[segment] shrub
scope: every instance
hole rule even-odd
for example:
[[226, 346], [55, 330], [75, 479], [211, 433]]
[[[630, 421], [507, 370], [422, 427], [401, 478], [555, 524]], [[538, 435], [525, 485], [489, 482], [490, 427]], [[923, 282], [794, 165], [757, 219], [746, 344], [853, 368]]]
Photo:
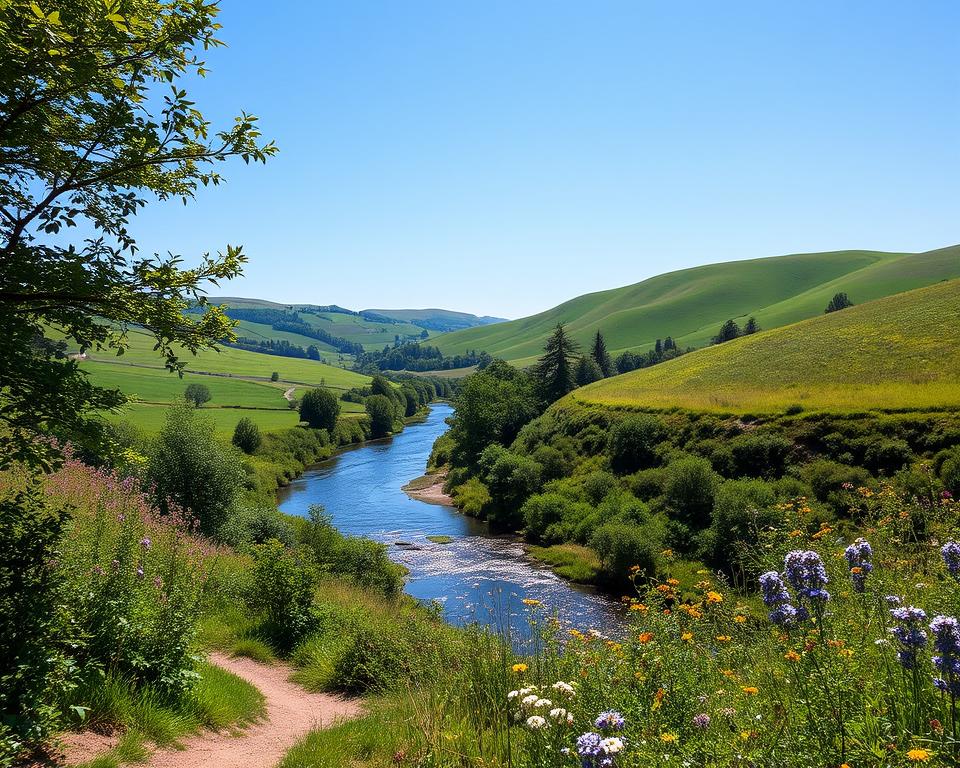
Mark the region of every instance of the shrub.
[[530, 457], [517, 455], [498, 445], [494, 444], [486, 449], [481, 456], [480, 463], [485, 470], [484, 477], [492, 501], [486, 518], [494, 524], [512, 529], [520, 526], [522, 520], [520, 509], [527, 498], [541, 488], [541, 466]]
[[633, 495], [642, 500], [649, 501], [663, 494], [667, 479], [667, 468], [659, 467], [639, 471], [625, 478], [626, 487]]
[[610, 431], [609, 442], [610, 463], [615, 472], [624, 474], [651, 467], [658, 463], [657, 446], [666, 438], [666, 430], [660, 419], [652, 415], [642, 414], [625, 418], [617, 422]]
[[678, 520], [692, 528], [703, 528], [709, 525], [717, 482], [717, 478], [709, 461], [696, 457], [689, 457], [673, 462], [667, 468], [664, 498], [666, 503]]
[[301, 420], [307, 423], [313, 429], [325, 429], [329, 432], [335, 428], [340, 411], [340, 405], [338, 399], [330, 390], [323, 388], [316, 388], [310, 390], [301, 397], [299, 410]]
[[960, 497], [960, 451], [955, 451], [945, 458], [940, 465], [938, 473], [941, 481], [946, 489], [952, 493], [954, 497]]
[[281, 542], [274, 539], [254, 548], [255, 560], [245, 601], [251, 610], [264, 616], [263, 631], [273, 646], [283, 653], [289, 651], [312, 630], [315, 620], [313, 609], [313, 593], [317, 583], [317, 573], [315, 565], [305, 550], [292, 550], [285, 548]]
[[909, 463], [913, 455], [909, 445], [905, 440], [892, 438], [890, 439], [872, 440], [864, 452], [864, 465], [874, 473], [881, 473], [892, 475]]
[[395, 415], [392, 401], [384, 395], [374, 394], [366, 399], [365, 406], [370, 422], [371, 437], [376, 439], [387, 436], [392, 432]]
[[732, 455], [734, 473], [738, 476], [773, 478], [780, 477], [786, 470], [787, 460], [793, 446], [790, 440], [780, 435], [762, 432], [752, 432], [735, 437], [729, 444]]
[[741, 551], [756, 550], [762, 531], [780, 520], [783, 515], [775, 509], [776, 497], [770, 484], [761, 480], [728, 480], [719, 486], [714, 504], [712, 525], [703, 538], [702, 555], [710, 564], [731, 572], [741, 565]]
[[569, 472], [570, 464], [565, 455], [558, 449], [551, 445], [542, 445], [533, 452], [532, 457], [541, 467], [541, 473], [544, 481], [558, 479], [564, 476]]
[[464, 514], [481, 519], [486, 519], [491, 499], [489, 491], [482, 481], [474, 477], [467, 480], [453, 489], [452, 495], [456, 504]]
[[16, 757], [26, 743], [43, 741], [57, 724], [58, 712], [55, 702], [67, 692], [73, 682], [68, 661], [64, 653], [66, 624], [61, 607], [63, 573], [55, 565], [59, 557], [60, 535], [66, 520], [65, 512], [48, 505], [40, 485], [32, 484], [26, 489], [5, 494], [0, 500], [0, 659], [0, 764], [6, 765]]
[[584, 495], [587, 501], [594, 505], [598, 504], [609, 494], [618, 487], [617, 479], [609, 473], [601, 470], [591, 472], [584, 477], [582, 486]]
[[253, 545], [262, 544], [274, 538], [287, 546], [292, 546], [294, 542], [294, 535], [288, 518], [275, 507], [270, 505], [258, 506], [243, 505], [233, 510], [229, 517], [221, 527], [219, 537], [222, 541], [232, 547], [240, 549]]
[[279, 372], [275, 371], [271, 373], [270, 380], [273, 382], [277, 382], [279, 379]]
[[238, 453], [231, 447], [224, 446], [216, 439], [214, 422], [195, 412], [189, 405], [175, 403], [168, 412], [167, 420], [155, 442], [148, 466], [148, 479], [153, 483], [156, 503], [164, 513], [171, 512], [176, 506], [190, 513], [198, 520], [204, 534], [215, 536], [228, 515], [233, 502], [243, 486], [244, 472]]
[[843, 511], [846, 493], [843, 489], [844, 483], [859, 487], [868, 485], [871, 481], [871, 476], [865, 469], [854, 467], [824, 459], [818, 459], [802, 467], [800, 474], [809, 485], [815, 498], [819, 501], [828, 503], [837, 511]]
[[262, 436], [259, 428], [257, 424], [247, 417], [243, 417], [237, 424], [234, 431], [232, 439], [232, 444], [247, 454], [251, 454], [262, 444]]
[[620, 585], [628, 583], [631, 569], [636, 566], [643, 575], [652, 576], [656, 573], [657, 561], [657, 554], [660, 548], [660, 542], [654, 541], [643, 528], [620, 523], [608, 523], [597, 529], [591, 538], [590, 545], [597, 553], [601, 563], [601, 576], [611, 584]]
[[206, 385], [199, 383], [191, 383], [184, 389], [184, 398], [198, 408], [211, 400], [211, 393]]
[[521, 512], [526, 527], [527, 537], [533, 541], [551, 544], [559, 543], [570, 537], [562, 530], [560, 525], [572, 509], [585, 507], [556, 493], [544, 493], [531, 496], [523, 505]]

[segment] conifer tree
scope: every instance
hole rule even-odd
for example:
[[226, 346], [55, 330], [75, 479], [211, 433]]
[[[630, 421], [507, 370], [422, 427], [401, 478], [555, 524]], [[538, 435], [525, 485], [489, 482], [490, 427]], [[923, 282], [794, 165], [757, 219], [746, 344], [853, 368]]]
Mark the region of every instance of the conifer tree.
[[545, 344], [544, 353], [535, 366], [535, 374], [543, 396], [548, 402], [552, 402], [564, 396], [575, 388], [574, 369], [578, 348], [577, 344], [567, 333], [563, 325], [559, 323]]
[[743, 335], [750, 335], [758, 332], [760, 328], [754, 316], [750, 316], [748, 320], [744, 327], [743, 331]]
[[730, 319], [723, 324], [718, 334], [713, 339], [713, 344], [720, 344], [739, 337], [741, 333], [739, 326], [734, 320]]
[[654, 351], [657, 358], [661, 357], [663, 355], [664, 347], [662, 342], [660, 338], [656, 339]]
[[838, 292], [833, 297], [825, 309], [825, 313], [830, 313], [844, 309], [853, 306], [853, 302], [850, 300], [845, 292]]
[[591, 352], [591, 356], [593, 360], [599, 368], [604, 378], [608, 377], [612, 374], [613, 366], [611, 358], [607, 350], [604, 339], [599, 329], [595, 336]]

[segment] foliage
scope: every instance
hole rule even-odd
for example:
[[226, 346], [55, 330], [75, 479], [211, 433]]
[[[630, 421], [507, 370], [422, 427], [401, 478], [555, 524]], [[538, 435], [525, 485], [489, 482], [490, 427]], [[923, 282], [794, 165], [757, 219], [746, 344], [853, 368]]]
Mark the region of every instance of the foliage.
[[168, 412], [167, 421], [154, 443], [147, 470], [147, 476], [153, 487], [154, 497], [159, 508], [166, 514], [180, 509], [197, 519], [202, 532], [207, 535], [216, 535], [229, 514], [232, 505], [242, 487], [244, 475], [239, 455], [232, 447], [225, 446], [216, 439], [214, 424], [184, 402], [172, 406]]
[[189, 383], [184, 391], [184, 395], [185, 399], [196, 407], [200, 407], [205, 403], [211, 401], [211, 394], [209, 389], [206, 385], [198, 383]]
[[666, 430], [661, 420], [652, 415], [641, 414], [617, 421], [610, 432], [609, 443], [611, 468], [622, 473], [631, 473], [641, 469], [649, 468], [660, 462], [657, 453], [658, 445], [666, 438]]
[[720, 344], [737, 338], [742, 335], [741, 330], [736, 322], [732, 319], [728, 319], [723, 324], [717, 334], [712, 340], [712, 344]]
[[596, 530], [590, 540], [591, 548], [596, 551], [601, 563], [601, 569], [604, 579], [616, 585], [626, 584], [631, 573], [655, 574], [657, 569], [657, 557], [662, 543], [651, 539], [643, 529], [637, 526], [620, 523], [607, 523]]
[[591, 358], [599, 368], [603, 377], [607, 377], [613, 374], [613, 364], [604, 339], [599, 329], [594, 337], [590, 353]]
[[716, 476], [709, 461], [699, 457], [687, 457], [671, 463], [667, 468], [664, 499], [674, 518], [687, 525], [697, 529], [709, 526], [714, 505], [714, 498], [717, 482]]
[[603, 373], [599, 365], [590, 357], [583, 356], [578, 359], [574, 372], [574, 380], [577, 386], [584, 386], [604, 378]]
[[60, 556], [60, 539], [68, 512], [48, 504], [38, 483], [32, 483], [25, 489], [3, 489], [0, 499], [0, 660], [0, 764], [6, 764], [28, 744], [42, 741], [58, 723], [60, 713], [55, 702], [69, 692], [73, 683], [71, 662], [64, 652], [64, 635], [68, 627], [63, 610], [63, 574], [56, 566]]
[[247, 454], [252, 454], [260, 447], [263, 439], [259, 428], [256, 423], [247, 417], [243, 417], [237, 423], [231, 440], [232, 444]]
[[290, 550], [274, 538], [254, 548], [254, 563], [246, 596], [246, 602], [251, 611], [261, 613], [265, 618], [263, 629], [267, 639], [281, 652], [289, 651], [314, 628], [316, 620], [313, 610], [313, 594], [317, 581], [317, 571], [313, 560], [304, 549]]
[[576, 385], [574, 378], [574, 362], [579, 345], [571, 339], [562, 324], [557, 325], [545, 343], [543, 354], [534, 368], [534, 373], [544, 400], [551, 403], [572, 391]]
[[374, 394], [366, 399], [365, 406], [370, 422], [371, 437], [380, 438], [389, 435], [393, 430], [395, 417], [394, 402], [386, 396], [381, 394]]
[[[136, 324], [148, 330], [170, 370], [182, 370], [178, 347], [194, 352], [230, 337], [232, 325], [220, 309], [209, 307], [194, 319], [183, 316], [190, 303], [204, 305], [201, 286], [239, 275], [245, 259], [239, 247], [230, 246], [217, 257], [204, 256], [197, 268], [183, 269], [180, 257], [139, 257], [128, 225], [148, 199], [192, 199], [199, 185], [218, 185], [222, 178], [213, 166], [233, 156], [262, 163], [276, 151], [272, 143], [262, 143], [255, 117], [243, 113], [226, 129], [215, 133], [178, 82], [206, 71], [195, 50], [218, 46], [215, 3], [136, 1], [120, 7], [93, 0], [50, 1], [42, 9], [37, 4], [6, 3], [0, 11], [0, 58], [4, 63], [0, 91], [0, 150], [3, 172], [0, 176], [0, 319], [0, 353], [6, 361], [0, 387], [4, 399], [2, 449], [4, 460], [45, 461], [51, 444], [34, 441], [35, 434], [53, 431], [93, 440], [95, 425], [84, 414], [89, 409], [114, 408], [123, 402], [123, 396], [91, 386], [62, 345], [43, 338], [51, 327], [84, 348], [124, 348], [127, 327]], [[90, 233], [80, 245], [62, 236], [71, 226]]]
[[849, 298], [845, 292], [837, 292], [831, 299], [824, 311], [825, 314], [838, 311], [853, 306], [853, 302]]
[[299, 410], [301, 420], [305, 422], [312, 428], [319, 429], [333, 430], [340, 412], [340, 405], [338, 399], [329, 389], [323, 388], [310, 389], [301, 399]]

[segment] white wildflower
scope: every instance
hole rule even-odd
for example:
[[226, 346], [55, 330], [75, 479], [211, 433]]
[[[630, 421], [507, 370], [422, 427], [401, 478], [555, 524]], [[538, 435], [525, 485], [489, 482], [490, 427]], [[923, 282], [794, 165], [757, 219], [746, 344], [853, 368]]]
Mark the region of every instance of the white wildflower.
[[534, 715], [527, 718], [526, 723], [527, 727], [533, 730], [541, 730], [547, 727], [547, 723], [546, 719], [538, 715]]

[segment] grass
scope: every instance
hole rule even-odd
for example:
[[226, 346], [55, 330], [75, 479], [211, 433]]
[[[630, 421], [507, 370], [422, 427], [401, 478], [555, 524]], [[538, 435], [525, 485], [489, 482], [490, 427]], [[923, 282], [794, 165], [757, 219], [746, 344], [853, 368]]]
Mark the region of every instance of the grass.
[[425, 537], [427, 540], [437, 544], [448, 544], [454, 541], [454, 537], [447, 535], [429, 535]]
[[[254, 421], [262, 431], [277, 431], [295, 427], [299, 422], [298, 412], [291, 410], [252, 410], [236, 408], [203, 408], [202, 413], [216, 423], [216, 431], [220, 434], [230, 435], [241, 418], [247, 417]], [[166, 421], [168, 405], [162, 404], [130, 403], [117, 413], [108, 415], [108, 419], [132, 422], [146, 434], [156, 434], [162, 427]]]
[[600, 561], [595, 551], [587, 547], [571, 543], [565, 543], [546, 547], [536, 546], [530, 548], [528, 554], [535, 559], [549, 564], [557, 575], [563, 578], [577, 583], [590, 584], [595, 583], [601, 567]]
[[108, 752], [76, 768], [117, 768], [121, 765], [143, 761], [149, 754], [148, 744], [163, 746], [175, 744], [183, 737], [204, 728], [219, 730], [240, 728], [264, 715], [264, 697], [256, 687], [239, 677], [214, 665], [203, 662], [198, 666], [199, 680], [188, 699], [170, 704], [147, 689], [135, 689], [122, 680], [109, 676], [97, 685], [90, 699], [91, 711], [88, 725], [108, 725], [123, 728], [123, 733], [117, 745]]
[[798, 409], [834, 412], [853, 412], [874, 409], [935, 409], [960, 407], [960, 335], [960, 280], [954, 280], [868, 303], [697, 351], [662, 364], [599, 382], [574, 392], [570, 397], [582, 403], [649, 408], [682, 408], [705, 411], [764, 413]]
[[587, 348], [597, 329], [603, 332], [609, 350], [615, 354], [629, 348], [644, 351], [653, 347], [656, 338], [673, 337], [681, 347], [704, 347], [726, 319], [744, 320], [753, 314], [763, 328], [775, 328], [821, 314], [833, 294], [845, 290], [856, 304], [960, 276], [960, 246], [917, 254], [850, 251], [792, 255], [708, 265], [660, 275], [636, 284], [576, 297], [550, 310], [519, 320], [444, 334], [431, 341], [447, 355], [460, 354], [469, 349], [483, 350], [516, 364], [527, 365], [540, 356], [545, 339], [558, 322], [565, 323], [575, 339]]

